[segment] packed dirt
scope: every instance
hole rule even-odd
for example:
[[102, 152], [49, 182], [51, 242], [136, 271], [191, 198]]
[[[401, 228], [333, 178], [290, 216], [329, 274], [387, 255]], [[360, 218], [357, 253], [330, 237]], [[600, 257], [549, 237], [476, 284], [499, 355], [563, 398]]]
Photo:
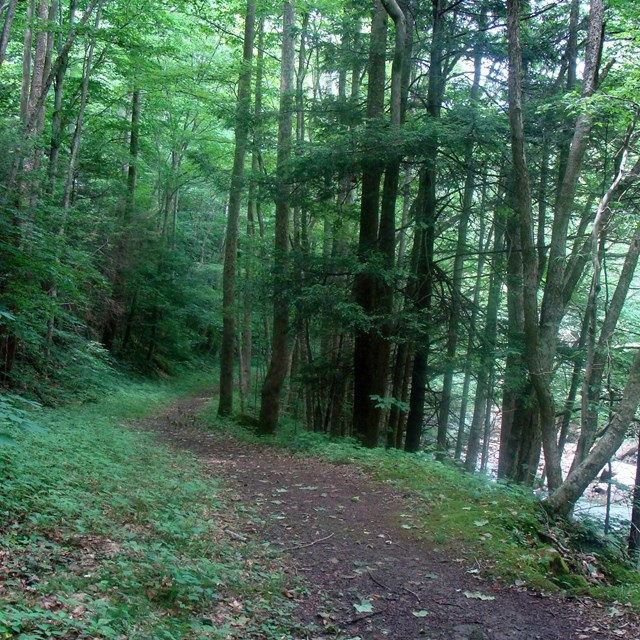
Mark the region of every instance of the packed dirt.
[[316, 629], [299, 639], [312, 640], [335, 638], [354, 640], [557, 640], [616, 638], [640, 640], [640, 630], [634, 617], [596, 604], [591, 601], [536, 594], [517, 587], [487, 582], [467, 560], [446, 555], [405, 527], [412, 510], [410, 495], [399, 495], [397, 490], [372, 480], [356, 465], [338, 465], [308, 457], [302, 457], [265, 445], [248, 444], [205, 429], [195, 417], [208, 399], [193, 397], [138, 425], [145, 430], [156, 432], [176, 448], [192, 451], [210, 472], [221, 479], [234, 498], [257, 510], [262, 525], [248, 524], [249, 530], [234, 532], [238, 536], [254, 535], [282, 551], [287, 571], [301, 579], [306, 588], [285, 594], [296, 602], [296, 614], [302, 624], [315, 625]]

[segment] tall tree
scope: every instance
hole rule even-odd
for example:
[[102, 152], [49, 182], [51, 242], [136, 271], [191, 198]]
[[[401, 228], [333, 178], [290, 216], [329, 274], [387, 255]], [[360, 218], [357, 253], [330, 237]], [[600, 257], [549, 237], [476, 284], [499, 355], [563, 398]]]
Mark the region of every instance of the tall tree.
[[[369, 325], [358, 330], [355, 341], [354, 372], [353, 431], [365, 446], [375, 447], [378, 443], [381, 415], [381, 409], [374, 398], [385, 396], [389, 344], [382, 334], [376, 316], [382, 309], [381, 293], [384, 289], [383, 276], [379, 271], [385, 261], [375, 259], [381, 252], [378, 245], [380, 190], [385, 163], [378, 153], [365, 159], [363, 168], [358, 247], [358, 256], [362, 266], [354, 281], [354, 299], [366, 314]], [[387, 13], [380, 0], [374, 0], [369, 51], [367, 97], [367, 122], [371, 137], [379, 130], [384, 114], [386, 45], [387, 39]]]
[[235, 286], [238, 245], [239, 222], [244, 182], [244, 167], [249, 134], [252, 65], [255, 28], [256, 5], [254, 0], [248, 0], [246, 10], [242, 66], [238, 83], [238, 93], [235, 126], [235, 149], [228, 206], [223, 277], [223, 322], [222, 343], [220, 357], [220, 389], [218, 415], [228, 415], [232, 412], [234, 356], [236, 341], [235, 318], [237, 311], [235, 307]]
[[263, 434], [273, 433], [277, 427], [280, 410], [280, 396], [283, 384], [287, 374], [289, 347], [289, 306], [288, 294], [284, 287], [287, 277], [288, 261], [290, 206], [289, 165], [292, 147], [293, 118], [295, 91], [294, 81], [295, 71], [295, 4], [285, 0], [283, 8], [283, 21], [280, 84], [280, 96], [275, 199], [276, 209], [275, 217], [273, 315], [273, 323], [270, 364], [261, 391], [261, 401], [259, 421], [259, 432]]

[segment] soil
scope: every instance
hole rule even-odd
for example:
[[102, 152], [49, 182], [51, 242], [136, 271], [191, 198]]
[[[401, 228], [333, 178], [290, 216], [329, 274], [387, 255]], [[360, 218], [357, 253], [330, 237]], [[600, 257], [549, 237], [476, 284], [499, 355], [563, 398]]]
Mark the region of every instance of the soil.
[[403, 527], [411, 513], [411, 495], [402, 495], [387, 485], [372, 480], [356, 465], [338, 465], [309, 457], [301, 457], [273, 447], [240, 442], [224, 434], [208, 431], [194, 418], [208, 399], [192, 398], [174, 405], [170, 410], [139, 424], [143, 429], [156, 432], [175, 447], [194, 452], [200, 461], [234, 493], [236, 499], [258, 510], [261, 525], [234, 534], [256, 536], [283, 552], [286, 571], [300, 578], [306, 588], [286, 593], [298, 604], [295, 610], [301, 624], [316, 625], [316, 630], [300, 637], [309, 640], [334, 638], [372, 640], [558, 640], [614, 638], [640, 639], [640, 627], [632, 614], [621, 613], [622, 604], [613, 610], [589, 600], [533, 593], [522, 588], [487, 582], [467, 560], [440, 551], [426, 539]]

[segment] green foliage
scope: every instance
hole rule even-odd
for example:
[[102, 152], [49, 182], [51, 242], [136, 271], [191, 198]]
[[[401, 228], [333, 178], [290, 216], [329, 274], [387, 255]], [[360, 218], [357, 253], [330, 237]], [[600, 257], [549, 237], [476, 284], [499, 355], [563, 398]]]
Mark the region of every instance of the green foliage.
[[[172, 386], [146, 383], [130, 386], [102, 402], [67, 410], [43, 411], [38, 418], [47, 430], [41, 433], [22, 433], [18, 446], [0, 450], [0, 637], [37, 639], [78, 637], [147, 639], [202, 638], [288, 638], [288, 604], [281, 599], [282, 579], [260, 545], [250, 539], [241, 543], [225, 533], [226, 528], [239, 529], [250, 514], [238, 515], [222, 495], [215, 481], [202, 474], [193, 458], [169, 451], [150, 436], [120, 426], [121, 419], [145, 416], [179, 393], [202, 386], [204, 377], [193, 375]], [[4, 415], [20, 420], [31, 420], [31, 408], [16, 408], [3, 400]]]

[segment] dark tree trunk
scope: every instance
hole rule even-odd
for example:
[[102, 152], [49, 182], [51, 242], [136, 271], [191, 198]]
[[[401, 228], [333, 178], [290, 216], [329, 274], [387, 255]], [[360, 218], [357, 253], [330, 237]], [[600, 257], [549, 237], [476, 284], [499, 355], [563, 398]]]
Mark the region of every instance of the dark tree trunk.
[[271, 359], [261, 392], [261, 404], [259, 420], [259, 434], [273, 434], [277, 427], [280, 410], [280, 397], [289, 362], [289, 303], [284, 284], [286, 280], [288, 264], [290, 203], [290, 192], [287, 179], [289, 170], [288, 165], [291, 155], [293, 125], [295, 42], [295, 8], [291, 2], [285, 1], [283, 15], [283, 32], [281, 65], [279, 123], [278, 135], [276, 203], [274, 248], [275, 252], [274, 277], [274, 305]]
[[[376, 326], [358, 331], [355, 338], [354, 371], [353, 431], [365, 446], [374, 447], [378, 444], [381, 411], [371, 396], [384, 396], [386, 384], [388, 353], [389, 349], [388, 342]], [[379, 158], [368, 159], [363, 169], [358, 250], [359, 259], [364, 268], [356, 277], [354, 285], [354, 299], [368, 316], [378, 313], [383, 283], [368, 265], [378, 251], [378, 236], [380, 188], [384, 165]], [[368, 74], [367, 107], [367, 118], [371, 125], [382, 120], [384, 112], [386, 43], [387, 35], [387, 14], [381, 3], [375, 0], [372, 20]]]
[[[437, 172], [438, 141], [434, 136], [429, 142], [425, 151], [425, 164], [420, 174], [419, 199], [419, 208], [416, 217], [415, 241], [420, 242], [417, 274], [416, 309], [421, 312], [430, 308], [433, 288], [433, 260], [434, 228], [437, 211], [436, 186]], [[405, 451], [415, 452], [419, 450], [424, 418], [425, 387], [427, 380], [429, 341], [429, 328], [425, 328], [424, 335], [416, 342], [405, 444]], [[431, 5], [433, 21], [427, 96], [427, 113], [435, 123], [440, 117], [446, 79], [443, 70], [444, 40], [444, 13], [442, 0], [433, 0]], [[441, 459], [446, 452], [447, 442], [440, 433], [436, 446], [436, 456]]]
[[126, 195], [122, 202], [119, 213], [120, 236], [114, 251], [112, 273], [112, 298], [103, 330], [102, 343], [107, 350], [114, 352], [119, 321], [124, 307], [124, 287], [129, 260], [128, 252], [131, 232], [130, 226], [133, 217], [136, 197], [137, 169], [139, 146], [141, 107], [141, 88], [134, 88], [131, 99], [131, 116], [129, 132], [129, 153], [128, 166], [126, 174]]

